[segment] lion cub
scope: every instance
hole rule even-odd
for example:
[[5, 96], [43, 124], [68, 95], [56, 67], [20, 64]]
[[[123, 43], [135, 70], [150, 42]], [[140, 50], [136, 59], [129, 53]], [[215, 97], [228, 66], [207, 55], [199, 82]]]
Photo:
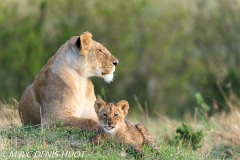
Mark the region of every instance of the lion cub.
[[100, 145], [102, 142], [102, 138], [113, 139], [117, 142], [129, 145], [136, 151], [139, 152], [142, 150], [140, 146], [145, 143], [151, 146], [152, 148], [157, 150], [158, 148], [156, 144], [153, 140], [148, 130], [143, 126], [139, 124], [133, 124], [135, 123], [125, 121], [124, 119], [128, 112], [129, 106], [128, 102], [124, 100], [121, 101], [116, 104], [112, 103], [110, 103], [106, 104], [103, 100], [96, 100], [94, 105], [100, 124], [100, 128], [97, 134], [92, 137], [91, 138], [92, 143], [96, 145]]

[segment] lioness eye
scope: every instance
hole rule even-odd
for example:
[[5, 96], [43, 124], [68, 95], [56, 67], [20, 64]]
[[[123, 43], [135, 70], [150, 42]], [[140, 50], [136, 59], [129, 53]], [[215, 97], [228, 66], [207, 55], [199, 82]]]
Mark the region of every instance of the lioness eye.
[[105, 113], [102, 115], [105, 117], [107, 117], [107, 114]]
[[103, 49], [99, 49], [100, 52], [103, 53], [104, 53], [104, 50]]
[[117, 117], [118, 115], [119, 114], [114, 114], [114, 117]]

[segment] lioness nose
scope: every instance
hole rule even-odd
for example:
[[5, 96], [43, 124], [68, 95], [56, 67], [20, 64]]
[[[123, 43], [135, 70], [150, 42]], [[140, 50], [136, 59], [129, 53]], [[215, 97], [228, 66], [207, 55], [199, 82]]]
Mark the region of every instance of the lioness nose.
[[113, 122], [108, 122], [109, 127]]
[[113, 63], [112, 61], [113, 65], [117, 66], [119, 62], [117, 61], [113, 61]]

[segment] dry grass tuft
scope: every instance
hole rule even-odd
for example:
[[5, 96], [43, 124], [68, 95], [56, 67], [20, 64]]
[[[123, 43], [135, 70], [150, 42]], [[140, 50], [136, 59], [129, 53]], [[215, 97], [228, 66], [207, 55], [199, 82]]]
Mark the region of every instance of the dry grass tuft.
[[200, 150], [208, 156], [218, 158], [224, 158], [239, 159], [240, 157], [240, 122], [239, 124], [240, 118], [240, 110], [235, 108], [233, 109], [232, 109], [230, 113], [222, 113], [218, 115], [215, 115], [210, 122], [212, 126], [211, 129], [206, 130], [205, 142], [203, 146]]
[[226, 140], [235, 145], [239, 147], [240, 147], [240, 122], [239, 124], [240, 118], [240, 111], [237, 109], [233, 109], [230, 114], [223, 114], [216, 118], [219, 123], [219, 125], [217, 125], [217, 135], [219, 135], [221, 139]]
[[0, 100], [0, 128], [1, 128], [8, 125], [13, 124], [21, 125], [20, 119], [17, 108], [18, 108], [18, 104], [19, 104], [17, 100], [13, 98], [10, 98], [8, 102], [1, 102]]

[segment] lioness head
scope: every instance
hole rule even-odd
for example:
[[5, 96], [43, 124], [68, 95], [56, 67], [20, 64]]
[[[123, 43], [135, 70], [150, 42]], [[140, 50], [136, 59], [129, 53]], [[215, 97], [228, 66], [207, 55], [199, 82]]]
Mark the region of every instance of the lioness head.
[[113, 133], [118, 130], [122, 123], [124, 123], [124, 119], [128, 112], [129, 106], [128, 102], [124, 100], [121, 101], [116, 104], [112, 103], [110, 103], [106, 104], [103, 100], [96, 100], [95, 103], [94, 108], [95, 106], [95, 111], [97, 114], [100, 124], [100, 125], [105, 132], [108, 133]]
[[[118, 63], [118, 59], [113, 56], [103, 45], [97, 42], [92, 39], [92, 34], [88, 32], [85, 32], [78, 37], [76, 41], [72, 47], [72, 51], [75, 53], [80, 54], [79, 63], [81, 63], [81, 65], [79, 65], [78, 69], [84, 76], [89, 77], [95, 76], [102, 77], [107, 82], [111, 82], [113, 79], [113, 73]], [[70, 57], [72, 56], [67, 56]]]

